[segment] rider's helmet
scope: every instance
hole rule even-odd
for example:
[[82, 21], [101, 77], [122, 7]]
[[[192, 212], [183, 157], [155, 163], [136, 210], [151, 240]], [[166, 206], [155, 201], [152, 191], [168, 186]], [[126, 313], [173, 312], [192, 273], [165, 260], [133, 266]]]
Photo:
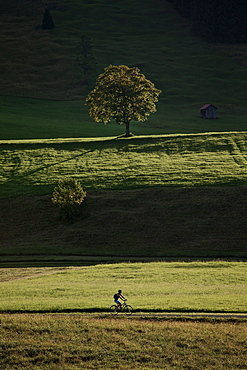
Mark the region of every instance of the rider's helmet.
[[118, 290], [118, 293], [122, 293], [122, 290]]

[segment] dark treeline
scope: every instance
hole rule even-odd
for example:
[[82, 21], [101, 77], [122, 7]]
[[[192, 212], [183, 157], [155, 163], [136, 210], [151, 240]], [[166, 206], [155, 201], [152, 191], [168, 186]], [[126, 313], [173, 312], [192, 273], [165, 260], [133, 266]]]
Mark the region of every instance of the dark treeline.
[[173, 3], [174, 8], [184, 17], [189, 17], [191, 20], [193, 31], [198, 35], [208, 41], [215, 42], [234, 43], [247, 42], [247, 0], [171, 0], [167, 0]]

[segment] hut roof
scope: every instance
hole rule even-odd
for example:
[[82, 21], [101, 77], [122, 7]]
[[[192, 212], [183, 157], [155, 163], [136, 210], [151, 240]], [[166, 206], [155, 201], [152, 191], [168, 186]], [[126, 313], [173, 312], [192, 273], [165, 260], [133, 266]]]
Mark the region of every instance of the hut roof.
[[199, 109], [202, 110], [206, 109], [210, 106], [212, 106], [216, 109], [218, 108], [212, 104], [206, 104], [204, 105]]

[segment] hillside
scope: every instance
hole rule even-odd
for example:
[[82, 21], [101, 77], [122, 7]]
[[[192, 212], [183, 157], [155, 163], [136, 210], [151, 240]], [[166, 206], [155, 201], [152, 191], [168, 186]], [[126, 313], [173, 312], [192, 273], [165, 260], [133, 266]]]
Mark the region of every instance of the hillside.
[[225, 185], [245, 185], [247, 178], [246, 156], [247, 148], [247, 132], [232, 132], [230, 133], [214, 133], [191, 135], [161, 135], [132, 137], [128, 139], [117, 137], [86, 139], [73, 139], [0, 141], [0, 197], [8, 197], [22, 195], [37, 195], [51, 193], [59, 180], [69, 176], [79, 179], [86, 191], [93, 191], [99, 189], [117, 190], [150, 187], [187, 187]]
[[[246, 211], [247, 203], [246, 180], [246, 133], [212, 133], [201, 135], [179, 135], [144, 137], [126, 139], [120, 138], [90, 139], [45, 140], [1, 142], [1, 195], [6, 198], [0, 200], [0, 208], [1, 242], [0, 251], [2, 263], [9, 261], [26, 264], [32, 260], [32, 264], [62, 264], [93, 263], [103, 261], [162, 259], [177, 258], [238, 258], [243, 259], [247, 258]], [[80, 216], [75, 223], [67, 224], [60, 220], [58, 209], [51, 203], [51, 194], [58, 179], [65, 176], [73, 176], [80, 180], [88, 194]]]
[[186, 189], [174, 189], [168, 188], [144, 189], [124, 191], [100, 191], [89, 193], [81, 215], [75, 223], [67, 224], [59, 220], [59, 213], [50, 200], [50, 196], [24, 197], [0, 200], [1, 228], [1, 266], [30, 265], [70, 265], [120, 261], [147, 261], [151, 260], [224, 258], [245, 260], [247, 256], [247, 238], [246, 223], [247, 191], [246, 187]]
[[[192, 34], [187, 20], [180, 17], [168, 1], [142, 0], [142, 4], [133, 1], [75, 0], [46, 1], [40, 0], [10, 0], [0, 3], [0, 25], [1, 39], [0, 62], [1, 73], [0, 118], [0, 198], [1, 238], [0, 253], [2, 263], [18, 263], [36, 259], [38, 264], [55, 263], [67, 264], [125, 259], [174, 258], [246, 258], [246, 159], [247, 73], [246, 65], [247, 51], [246, 45], [226, 45], [208, 44]], [[112, 123], [106, 126], [93, 123], [88, 114], [84, 99], [94, 85], [96, 77], [108, 64], [124, 64], [137, 67], [163, 91], [157, 105], [158, 111], [144, 123], [131, 122], [131, 129], [135, 136], [128, 140], [121, 137], [125, 129]], [[88, 197], [80, 219], [69, 225], [60, 222], [57, 210], [50, 201], [52, 190], [59, 179], [67, 176], [77, 177], [87, 191]], [[90, 37], [95, 64], [87, 83], [76, 60], [81, 34]], [[210, 120], [200, 119], [199, 108], [207, 102], [217, 106], [218, 119]], [[49, 6], [56, 26], [52, 31], [41, 30], [42, 17], [45, 3]]]
[[[39, 0], [35, 1], [25, 0], [20, 5], [17, 0], [1, 3], [0, 23], [1, 39], [0, 66], [3, 72], [0, 79], [4, 99], [0, 98], [0, 102], [3, 113], [0, 123], [2, 139], [65, 137], [88, 137], [109, 135], [102, 125], [93, 126], [84, 104], [86, 95], [94, 85], [95, 78], [108, 64], [124, 64], [137, 67], [163, 91], [158, 104], [158, 111], [144, 124], [136, 124], [134, 133], [139, 134], [183, 133], [194, 132], [246, 130], [247, 94], [246, 45], [224, 45], [208, 44], [192, 34], [187, 20], [180, 17], [169, 2], [156, 0], [142, 0], [142, 6], [130, 0], [119, 3], [112, 1], [72, 1], [64, 0], [52, 2], [57, 4], [54, 9], [49, 9], [56, 25], [55, 30], [45, 31], [41, 29], [44, 1]], [[96, 63], [90, 76], [88, 85], [83, 84], [83, 72], [76, 62], [77, 50], [81, 34], [90, 37]], [[204, 103], [214, 103], [218, 108], [219, 120], [200, 120], [199, 109]], [[112, 126], [109, 130], [115, 135], [121, 134], [118, 126]], [[16, 96], [30, 98], [26, 100], [15, 99]], [[60, 104], [56, 100], [67, 100], [66, 104]], [[53, 104], [43, 99], [53, 99]]]

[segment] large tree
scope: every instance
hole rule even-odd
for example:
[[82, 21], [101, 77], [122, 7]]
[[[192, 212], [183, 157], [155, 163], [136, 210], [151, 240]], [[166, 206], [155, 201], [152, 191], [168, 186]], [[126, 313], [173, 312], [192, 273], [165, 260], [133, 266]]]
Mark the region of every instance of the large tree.
[[125, 124], [126, 128], [126, 137], [130, 136], [130, 123], [132, 120], [139, 121], [145, 121], [151, 113], [157, 112], [155, 102], [158, 102], [158, 97], [161, 92], [162, 91], [155, 88], [154, 84], [143, 75], [138, 68], [134, 67], [131, 68], [125, 65], [115, 66], [109, 65], [104, 72], [98, 76], [95, 88], [89, 93], [86, 101], [89, 108], [89, 115], [97, 122], [107, 123], [113, 119], [119, 124]]

